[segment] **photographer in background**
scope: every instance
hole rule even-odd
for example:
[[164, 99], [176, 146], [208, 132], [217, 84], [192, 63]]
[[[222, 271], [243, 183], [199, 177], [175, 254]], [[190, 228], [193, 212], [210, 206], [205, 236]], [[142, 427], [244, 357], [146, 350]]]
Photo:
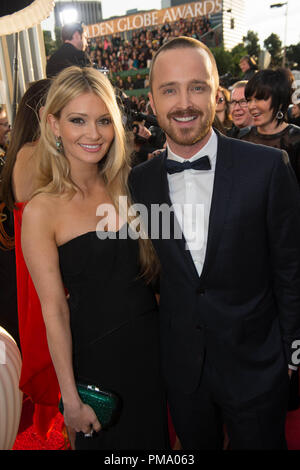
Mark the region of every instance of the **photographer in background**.
[[118, 97], [119, 106], [120, 106], [123, 112], [123, 121], [128, 132], [132, 132], [133, 140], [133, 149], [131, 163], [132, 167], [137, 165], [149, 159], [152, 153], [163, 148], [165, 143], [165, 134], [159, 126], [151, 108], [148, 102], [146, 105], [146, 113], [140, 112], [134, 102], [120, 89], [116, 88], [115, 90]]

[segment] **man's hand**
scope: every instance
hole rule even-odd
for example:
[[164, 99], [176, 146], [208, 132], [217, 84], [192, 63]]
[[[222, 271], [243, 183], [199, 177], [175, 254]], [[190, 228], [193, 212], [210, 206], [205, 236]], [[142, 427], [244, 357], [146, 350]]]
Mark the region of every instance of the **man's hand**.
[[143, 124], [139, 123], [138, 124], [138, 131], [134, 133], [136, 133], [139, 136], [147, 140], [151, 137], [151, 133]]
[[153, 152], [148, 154], [147, 159], [148, 157], [148, 160], [160, 154], [165, 150], [163, 149], [159, 149], [154, 151]]

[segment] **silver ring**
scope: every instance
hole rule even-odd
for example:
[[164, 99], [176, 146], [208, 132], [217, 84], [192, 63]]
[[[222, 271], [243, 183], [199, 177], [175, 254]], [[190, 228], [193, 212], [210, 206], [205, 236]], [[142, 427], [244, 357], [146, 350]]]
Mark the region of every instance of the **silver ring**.
[[93, 430], [89, 433], [84, 434], [84, 437], [92, 437], [93, 433]]

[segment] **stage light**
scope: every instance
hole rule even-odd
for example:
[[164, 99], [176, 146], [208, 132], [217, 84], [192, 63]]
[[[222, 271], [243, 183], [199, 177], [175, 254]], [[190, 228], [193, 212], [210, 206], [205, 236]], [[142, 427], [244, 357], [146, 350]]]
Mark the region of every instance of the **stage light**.
[[60, 14], [60, 18], [62, 26], [63, 25], [67, 24], [74, 23], [78, 22], [78, 12], [76, 9], [72, 8], [70, 9], [64, 9]]

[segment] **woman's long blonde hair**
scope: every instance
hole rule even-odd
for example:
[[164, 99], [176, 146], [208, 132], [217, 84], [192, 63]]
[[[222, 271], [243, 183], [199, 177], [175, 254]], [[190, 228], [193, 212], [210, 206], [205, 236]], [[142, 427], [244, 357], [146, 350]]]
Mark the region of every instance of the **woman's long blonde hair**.
[[[106, 184], [107, 190], [118, 213], [123, 212], [123, 208], [119, 206], [119, 199], [122, 195], [127, 197], [128, 205], [127, 209], [131, 206], [131, 200], [127, 183], [130, 170], [130, 152], [129, 141], [124, 129], [121, 112], [117, 102], [113, 86], [105, 75], [91, 67], [81, 68], [74, 66], [63, 70], [53, 81], [48, 94], [41, 121], [41, 130], [39, 142], [36, 150], [39, 160], [39, 166], [37, 178], [39, 183], [34, 195], [44, 192], [59, 195], [74, 195], [79, 189], [71, 178], [69, 161], [57, 147], [55, 137], [47, 118], [50, 113], [57, 119], [59, 119], [63, 108], [73, 99], [85, 93], [92, 92], [103, 100], [111, 117], [114, 130], [114, 139], [107, 154], [99, 164], [99, 173]], [[158, 262], [152, 244], [149, 239], [139, 238], [141, 267], [143, 276], [150, 282], [158, 273]]]

